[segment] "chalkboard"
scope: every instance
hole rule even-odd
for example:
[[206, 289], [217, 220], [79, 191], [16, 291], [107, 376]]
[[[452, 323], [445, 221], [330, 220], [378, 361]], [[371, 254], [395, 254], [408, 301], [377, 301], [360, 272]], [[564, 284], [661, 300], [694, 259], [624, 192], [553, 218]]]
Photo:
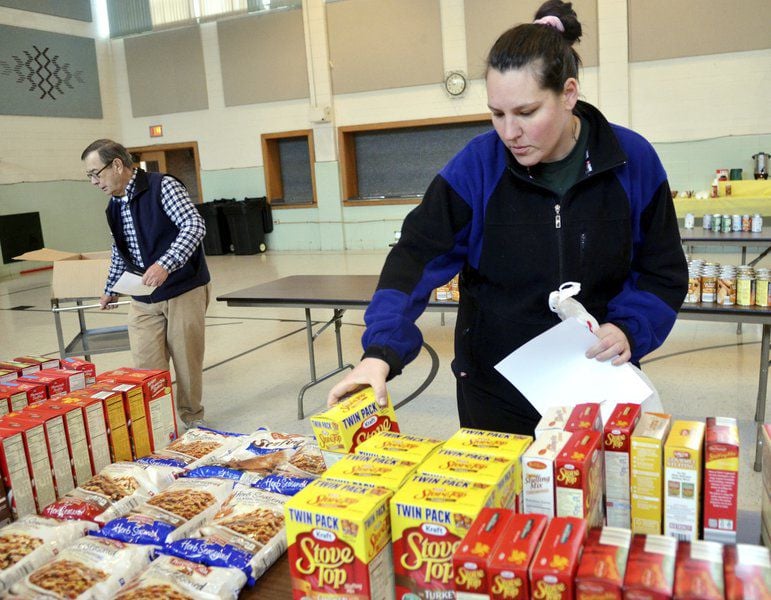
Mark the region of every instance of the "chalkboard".
[[491, 129], [490, 121], [467, 123], [441, 124], [357, 132], [354, 137], [359, 195], [358, 199], [377, 199], [399, 197], [420, 197], [434, 177], [443, 166], [474, 137]]
[[29, 251], [40, 249], [44, 247], [40, 216], [38, 212], [32, 212], [7, 215], [0, 215], [0, 251], [2, 255], [4, 265], [13, 262], [13, 257]]
[[283, 194], [283, 198], [273, 200], [273, 202], [296, 203], [308, 203], [313, 201], [313, 190], [308, 137], [303, 137], [280, 139], [278, 143], [278, 147]]

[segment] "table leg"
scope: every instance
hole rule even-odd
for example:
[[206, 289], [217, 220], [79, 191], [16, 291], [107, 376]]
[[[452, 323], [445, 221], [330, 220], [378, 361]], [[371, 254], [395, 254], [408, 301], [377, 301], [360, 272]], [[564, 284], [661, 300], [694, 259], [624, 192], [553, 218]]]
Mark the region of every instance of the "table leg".
[[761, 471], [762, 448], [763, 444], [762, 427], [766, 413], [766, 401], [769, 360], [769, 345], [771, 338], [771, 325], [763, 323], [762, 332], [759, 383], [758, 394], [756, 404], [756, 408], [755, 421], [757, 425], [756, 440], [756, 453], [754, 467], [755, 472]]

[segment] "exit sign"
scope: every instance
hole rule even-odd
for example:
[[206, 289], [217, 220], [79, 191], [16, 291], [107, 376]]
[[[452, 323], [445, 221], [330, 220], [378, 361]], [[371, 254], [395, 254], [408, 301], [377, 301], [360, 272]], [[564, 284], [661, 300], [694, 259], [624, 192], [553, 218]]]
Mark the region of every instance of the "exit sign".
[[154, 125], [149, 127], [150, 137], [162, 137], [163, 135], [163, 126], [161, 125]]

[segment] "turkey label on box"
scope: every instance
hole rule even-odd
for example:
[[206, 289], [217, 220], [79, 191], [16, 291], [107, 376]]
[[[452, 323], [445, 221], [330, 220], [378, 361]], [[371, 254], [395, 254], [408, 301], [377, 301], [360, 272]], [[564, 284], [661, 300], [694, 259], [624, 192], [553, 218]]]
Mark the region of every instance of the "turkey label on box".
[[603, 441], [604, 446], [605, 494], [606, 517], [608, 526], [615, 527], [630, 528], [631, 521], [630, 482], [630, 461], [631, 439], [633, 431], [639, 420], [641, 412], [640, 405], [636, 404], [618, 404], [614, 410], [605, 426]]

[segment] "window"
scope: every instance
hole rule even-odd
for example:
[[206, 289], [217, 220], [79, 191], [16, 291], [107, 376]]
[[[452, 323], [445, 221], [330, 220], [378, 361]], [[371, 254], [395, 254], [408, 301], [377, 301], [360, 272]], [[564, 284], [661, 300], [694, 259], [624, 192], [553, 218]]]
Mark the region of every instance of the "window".
[[267, 198], [273, 208], [286, 207], [310, 206], [316, 203], [315, 178], [315, 158], [312, 130], [297, 130], [293, 131], [265, 134], [261, 136]]

